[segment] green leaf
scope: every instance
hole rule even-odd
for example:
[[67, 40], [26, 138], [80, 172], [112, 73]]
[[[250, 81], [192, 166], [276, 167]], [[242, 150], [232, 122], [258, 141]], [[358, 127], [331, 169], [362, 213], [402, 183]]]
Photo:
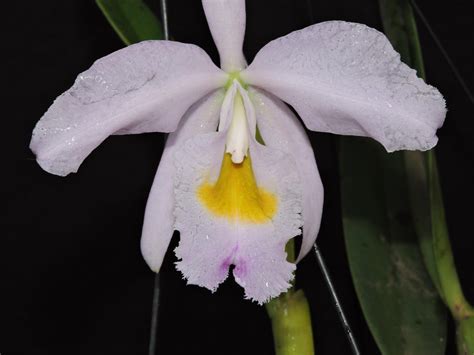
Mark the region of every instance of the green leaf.
[[[445, 243], [435, 246], [433, 234], [445, 235], [444, 241], [448, 240], [443, 207], [439, 185], [437, 172], [433, 153], [410, 152], [387, 154], [379, 147], [360, 140], [343, 140], [341, 152], [341, 168], [343, 175], [341, 188], [347, 251], [357, 293], [370, 328], [383, 354], [443, 354], [445, 349], [446, 315], [436, 291], [445, 299], [442, 276], [439, 271], [438, 255], [450, 245]], [[409, 0], [379, 0], [385, 33], [405, 62], [415, 68], [420, 76], [424, 76], [424, 68], [416, 26]], [[424, 323], [422, 327], [417, 327], [420, 322]]]
[[444, 301], [444, 296], [442, 290], [437, 269], [433, 247], [433, 242], [431, 226], [430, 199], [430, 195], [428, 187], [428, 179], [426, 167], [426, 154], [432, 155], [432, 152], [427, 153], [417, 152], [405, 152], [404, 155], [410, 193], [410, 202], [420, 247], [425, 264], [436, 287], [440, 296]]
[[419, 39], [415, 20], [412, 9], [408, 0], [379, 0], [381, 16], [385, 33], [393, 46], [401, 55], [402, 60], [416, 70], [418, 75], [424, 79], [425, 73]]
[[[474, 311], [465, 299], [458, 277], [451, 248], [435, 154], [433, 150], [426, 152], [405, 152], [404, 154], [410, 192], [411, 207], [422, 253], [426, 265], [441, 297], [450, 310], [454, 318], [458, 321], [474, 316]], [[379, 0], [383, 24], [386, 34], [394, 46], [400, 53], [403, 61], [415, 68], [420, 76], [425, 78], [425, 74], [419, 40], [414, 15], [409, 0]]]
[[370, 329], [383, 355], [413, 354], [420, 355], [431, 355], [444, 354], [446, 328], [446, 315], [421, 258], [414, 227], [409, 214], [408, 188], [406, 184], [403, 156], [399, 153], [387, 154], [380, 145], [366, 139], [349, 137], [341, 140], [340, 154], [341, 188], [344, 233], [350, 267], [357, 294]]
[[[427, 161], [428, 157], [434, 158], [434, 152], [406, 151], [404, 155], [410, 193], [410, 203], [421, 250], [425, 264], [440, 295], [444, 299], [443, 292], [441, 286], [434, 253], [431, 223], [431, 212], [429, 182], [427, 171]], [[385, 32], [394, 47], [401, 55], [403, 61], [416, 69], [419, 76], [425, 79], [425, 73], [420, 45], [413, 11], [408, 0], [379, 0], [381, 16]]]
[[111, 25], [124, 43], [128, 45], [145, 40], [158, 39], [163, 39], [163, 33], [161, 23], [142, 0], [96, 0], [97, 4]]

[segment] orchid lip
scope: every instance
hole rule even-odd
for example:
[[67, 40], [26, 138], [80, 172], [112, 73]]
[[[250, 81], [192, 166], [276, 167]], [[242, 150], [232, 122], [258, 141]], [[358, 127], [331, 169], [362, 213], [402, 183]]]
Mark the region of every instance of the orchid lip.
[[278, 197], [271, 191], [262, 186], [258, 185], [253, 171], [251, 157], [247, 156], [239, 163], [233, 162], [229, 153], [225, 153], [217, 180], [214, 183], [207, 178], [196, 190], [197, 196], [200, 202], [206, 210], [214, 216], [227, 219], [230, 222], [242, 224], [262, 224], [270, 222], [278, 210]]

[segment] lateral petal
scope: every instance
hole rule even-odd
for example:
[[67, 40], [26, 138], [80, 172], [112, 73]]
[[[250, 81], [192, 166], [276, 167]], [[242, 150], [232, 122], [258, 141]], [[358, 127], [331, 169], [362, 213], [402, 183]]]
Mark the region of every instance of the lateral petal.
[[191, 105], [205, 95], [225, 83], [227, 76], [215, 66], [203, 50], [193, 45], [167, 41], [145, 41], [119, 50], [95, 62], [92, 67], [78, 76], [73, 86], [57, 98], [35, 127], [30, 146], [42, 168], [51, 173], [63, 176], [76, 171], [86, 156], [111, 134], [130, 134], [148, 132], [171, 132], [175, 130], [182, 116]]
[[244, 57], [242, 49], [245, 32], [246, 23], [245, 0], [202, 0], [203, 6], [211, 33], [218, 50], [220, 57], [221, 68], [227, 72], [239, 71], [246, 67], [247, 63]]
[[296, 168], [299, 174], [301, 182], [303, 205], [303, 240], [297, 261], [299, 261], [311, 250], [319, 231], [323, 209], [324, 191], [312, 147], [304, 128], [292, 111], [281, 100], [270, 94], [257, 89], [249, 88], [249, 95], [254, 105], [259, 129], [266, 146], [283, 151], [291, 156], [296, 164]]
[[141, 249], [143, 257], [151, 269], [155, 272], [159, 271], [174, 230], [174, 209], [175, 205], [174, 192], [175, 177], [174, 154], [186, 140], [197, 134], [215, 131], [218, 123], [220, 109], [225, 91], [221, 89], [208, 95], [193, 105], [184, 116], [175, 132], [171, 133], [168, 137], [148, 199], [144, 219], [141, 241]]
[[383, 34], [376, 30], [360, 24], [337, 21], [331, 21], [314, 25], [272, 41], [260, 50], [252, 64], [241, 74], [241, 78], [248, 83], [268, 90], [295, 108], [309, 129], [317, 131], [348, 135], [372, 137], [381, 143], [389, 152], [402, 149], [417, 150], [426, 150], [432, 148], [437, 142], [436, 131], [443, 123], [446, 111], [444, 99], [437, 89], [427, 84], [416, 76], [416, 72], [400, 61], [400, 57]]

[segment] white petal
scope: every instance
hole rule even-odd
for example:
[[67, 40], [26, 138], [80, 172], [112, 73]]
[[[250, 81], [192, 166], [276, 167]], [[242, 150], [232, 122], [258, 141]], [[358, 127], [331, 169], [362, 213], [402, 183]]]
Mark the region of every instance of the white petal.
[[300, 115], [309, 129], [319, 131], [346, 135], [369, 136], [379, 141], [389, 151], [404, 149], [417, 149], [424, 150], [432, 148], [437, 142], [436, 131], [443, 123], [446, 111], [443, 97], [435, 88], [426, 84], [416, 76], [416, 72], [400, 61], [400, 57], [383, 34], [364, 25], [335, 21], [314, 25], [273, 41], [266, 45], [257, 55], [253, 63], [241, 74], [241, 78], [248, 83], [264, 88], [293, 106]]
[[251, 137], [255, 137], [256, 135], [256, 117], [255, 110], [254, 106], [249, 97], [248, 92], [248, 91], [243, 88], [240, 84], [240, 83], [236, 81], [238, 90], [242, 97], [245, 109], [245, 111], [248, 123], [249, 130]]
[[144, 259], [153, 271], [158, 272], [160, 268], [174, 230], [174, 181], [175, 177], [174, 154], [186, 140], [195, 135], [216, 130], [218, 121], [220, 108], [224, 93], [222, 89], [205, 97], [191, 107], [181, 121], [177, 130], [169, 135], [158, 168], [148, 200], [145, 213], [141, 242], [141, 249]]
[[246, 24], [245, 0], [203, 0], [202, 3], [213, 38], [219, 52], [220, 58], [221, 68], [227, 72], [239, 71], [247, 66], [242, 50]]
[[254, 138], [256, 131], [256, 124], [255, 111], [253, 106], [248, 96], [248, 92], [241, 85], [238, 81], [234, 79], [231, 85], [227, 90], [222, 106], [221, 110], [221, 114], [219, 126], [219, 131], [224, 131], [228, 130], [231, 123], [233, 117], [234, 103], [235, 96], [237, 92], [241, 95], [244, 105], [250, 133]]
[[204, 207], [197, 197], [197, 189], [208, 178], [215, 180], [218, 174], [224, 151], [225, 132], [198, 136], [186, 142], [182, 149], [176, 155], [177, 170], [176, 201], [176, 229], [180, 231], [180, 243], [175, 251], [179, 260], [177, 267], [190, 284], [197, 284], [213, 291], [227, 278], [229, 265], [235, 265], [234, 274], [235, 279], [245, 290], [246, 297], [261, 303], [289, 289], [295, 265], [286, 261], [285, 246], [288, 240], [299, 234], [302, 223], [301, 216], [301, 197], [300, 184], [293, 160], [281, 151], [273, 150], [251, 141], [250, 154], [257, 184], [278, 196], [278, 209], [270, 221], [261, 224], [230, 220], [224, 217], [218, 217]]
[[86, 156], [111, 134], [124, 134], [161, 131], [170, 132], [175, 130], [181, 117], [192, 104], [211, 91], [225, 83], [227, 76], [215, 66], [205, 52], [197, 46], [167, 41], [146, 41], [127, 47], [96, 61], [91, 68], [79, 75], [74, 84], [70, 89], [58, 97], [35, 127], [30, 146], [43, 169], [54, 174], [63, 175], [76, 171]]
[[289, 154], [296, 163], [296, 167], [300, 177], [301, 183], [303, 203], [303, 238], [299, 255], [297, 261], [301, 260], [311, 249], [317, 237], [321, 221], [324, 196], [324, 190], [318, 170], [312, 147], [304, 128], [293, 113], [282, 101], [270, 94], [259, 90], [250, 89], [249, 93], [254, 105], [259, 129], [262, 137], [266, 145], [271, 148], [281, 150]]
[[227, 131], [231, 123], [233, 114], [234, 103], [235, 95], [237, 91], [237, 83], [235, 80], [232, 84], [227, 90], [221, 107], [220, 114], [220, 118], [218, 130], [219, 132], [223, 131]]

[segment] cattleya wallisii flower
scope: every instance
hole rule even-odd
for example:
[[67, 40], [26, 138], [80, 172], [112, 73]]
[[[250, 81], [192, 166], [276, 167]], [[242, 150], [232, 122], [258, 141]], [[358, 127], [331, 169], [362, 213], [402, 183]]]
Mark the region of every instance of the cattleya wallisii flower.
[[262, 303], [288, 289], [296, 266], [286, 260], [285, 244], [292, 238], [304, 233], [298, 261], [311, 249], [318, 232], [322, 213], [323, 189], [310, 143], [303, 127], [284, 101], [293, 107], [309, 130], [347, 135], [373, 137], [389, 151], [402, 149], [423, 150], [432, 148], [437, 143], [436, 130], [442, 125], [445, 115], [445, 103], [440, 93], [417, 77], [415, 71], [404, 64], [382, 33], [360, 24], [334, 21], [317, 24], [275, 40], [264, 46], [248, 66], [242, 51], [245, 28], [245, 0], [203, 0], [204, 10], [220, 56], [221, 68], [216, 67], [204, 51], [194, 45], [168, 41], [148, 41], [129, 46], [96, 61], [91, 68], [80, 74], [71, 88], [59, 96], [35, 127], [31, 145], [41, 167], [51, 173], [63, 176], [76, 171], [86, 156], [110, 135], [150, 132], [170, 132], [147, 204], [141, 246], [143, 256], [152, 270], [158, 272], [174, 230], [180, 231], [180, 242], [175, 252], [179, 261], [175, 264], [189, 282], [214, 290], [226, 279], [230, 265], [234, 265], [234, 279], [244, 288], [246, 297]]

